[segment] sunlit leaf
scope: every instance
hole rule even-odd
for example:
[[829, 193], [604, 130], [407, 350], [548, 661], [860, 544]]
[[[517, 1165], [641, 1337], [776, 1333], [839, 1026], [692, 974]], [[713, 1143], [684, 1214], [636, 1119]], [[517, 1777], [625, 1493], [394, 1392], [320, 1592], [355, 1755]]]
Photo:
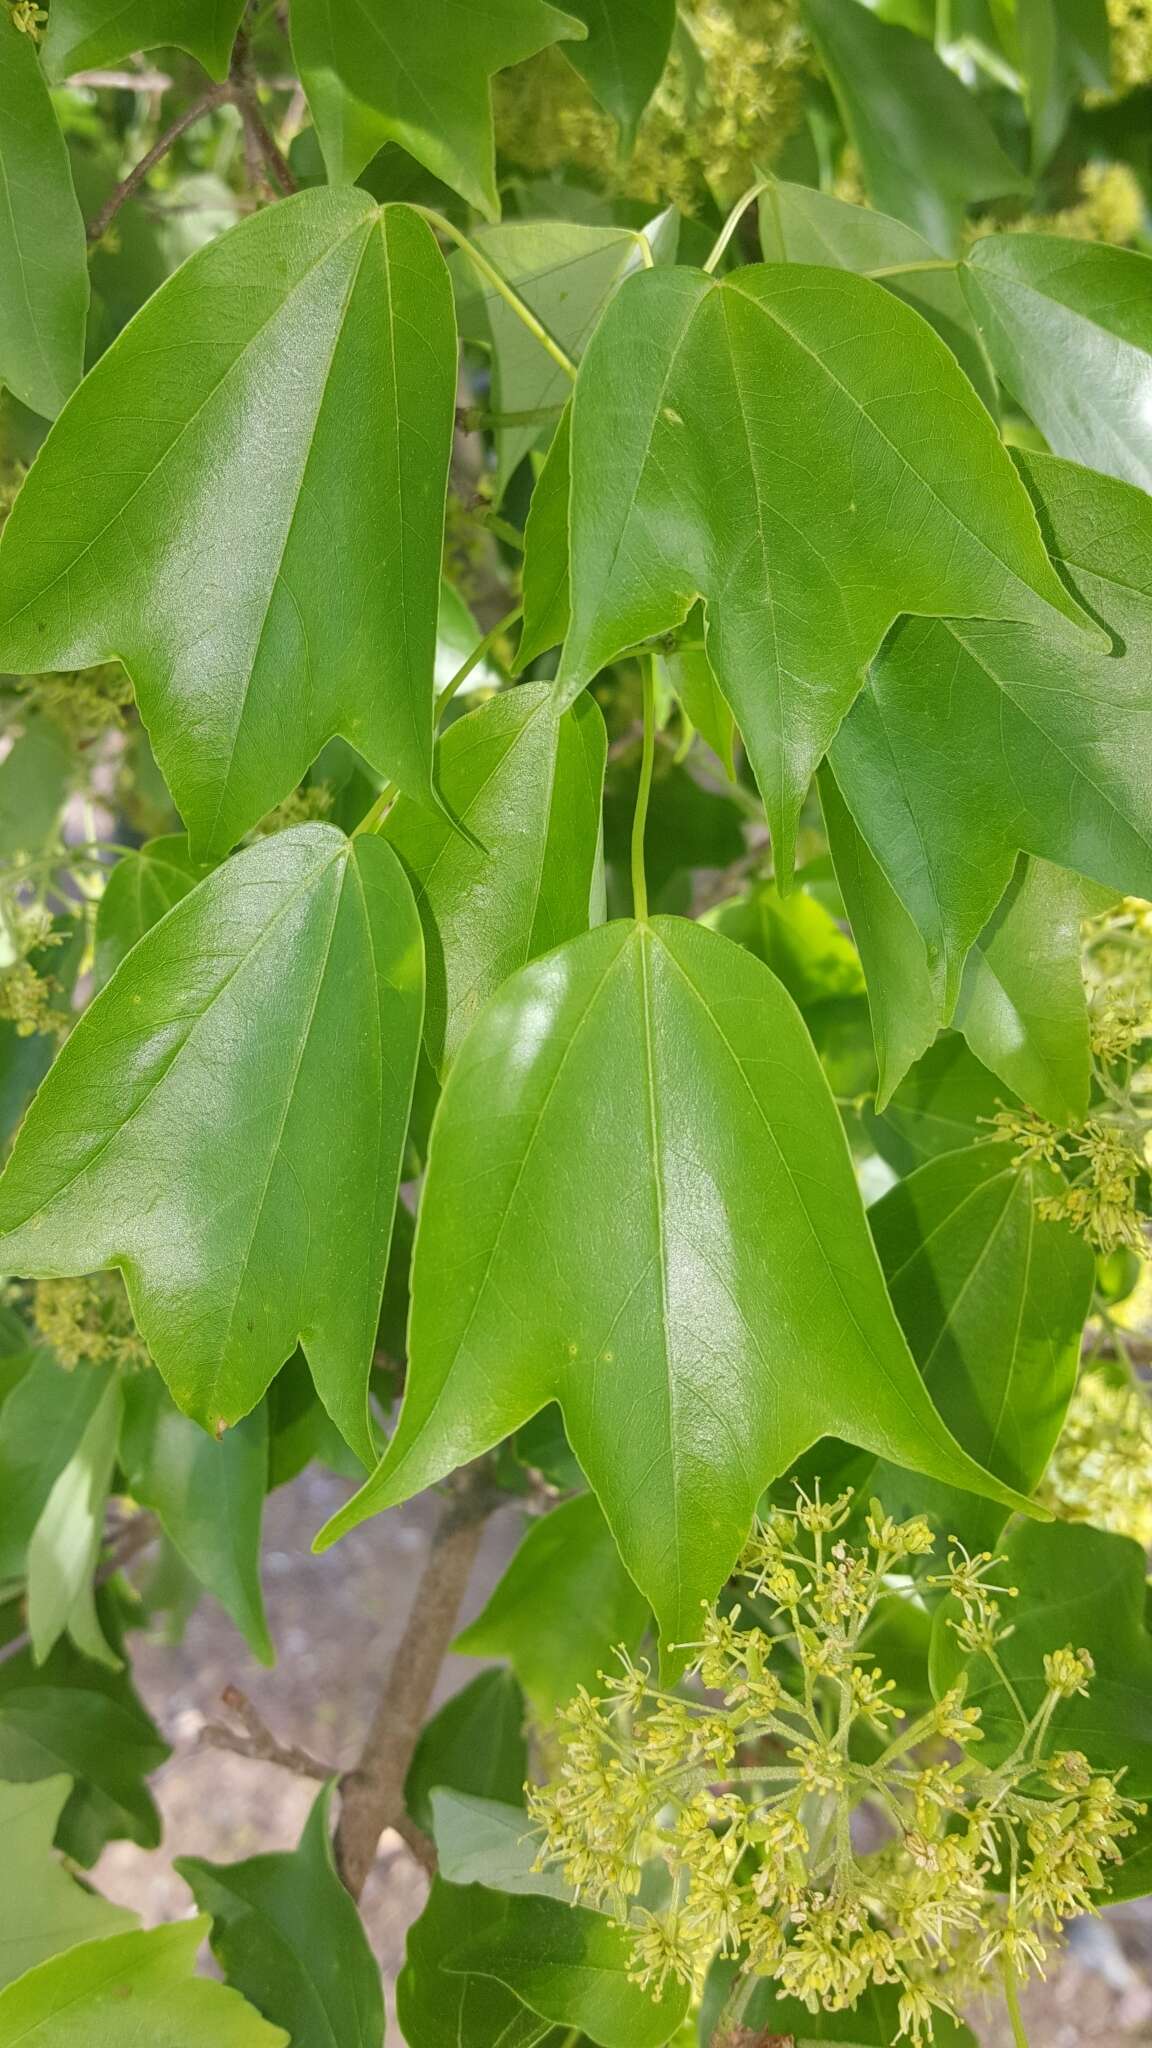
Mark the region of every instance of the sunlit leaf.
[[[82, 1942], [131, 1926], [135, 1916], [84, 1889], [64, 1868], [52, 1847], [55, 1827], [72, 1785], [67, 1777], [51, 1777], [34, 1784], [0, 1783], [0, 1818], [5, 1848], [0, 1895], [0, 1985], [6, 1986], [45, 1959]], [[3, 2020], [4, 1999], [0, 1995], [0, 2042], [5, 2039]]]
[[207, 1922], [198, 1919], [82, 1943], [36, 1967], [0, 1993], [0, 2048], [123, 2048], [130, 2039], [133, 2048], [289, 2048], [289, 2035], [268, 2024], [232, 1989], [192, 1974]]
[[51, 76], [58, 79], [78, 70], [110, 66], [137, 52], [171, 44], [195, 57], [214, 78], [224, 79], [245, 0], [54, 0], [45, 34], [44, 57]]

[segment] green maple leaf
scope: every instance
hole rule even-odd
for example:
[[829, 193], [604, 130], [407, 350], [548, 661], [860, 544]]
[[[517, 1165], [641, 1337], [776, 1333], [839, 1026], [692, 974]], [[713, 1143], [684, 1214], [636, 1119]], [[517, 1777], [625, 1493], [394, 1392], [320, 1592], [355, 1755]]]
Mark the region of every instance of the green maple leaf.
[[44, 46], [45, 63], [52, 78], [61, 79], [78, 70], [111, 66], [139, 51], [172, 45], [197, 58], [214, 78], [223, 80], [246, 0], [55, 0], [46, 28]]
[[54, 418], [82, 376], [89, 287], [84, 224], [74, 189], [68, 155], [31, 37], [19, 32], [7, 7], [0, 10], [0, 303], [0, 385], [8, 387], [21, 402], [46, 418]]

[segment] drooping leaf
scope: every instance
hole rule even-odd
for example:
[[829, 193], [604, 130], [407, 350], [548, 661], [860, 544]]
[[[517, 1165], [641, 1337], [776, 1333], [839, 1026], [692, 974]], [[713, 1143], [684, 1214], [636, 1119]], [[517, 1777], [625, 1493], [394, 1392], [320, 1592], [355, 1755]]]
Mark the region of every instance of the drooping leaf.
[[148, 841], [136, 851], [124, 855], [110, 872], [98, 905], [95, 941], [95, 969], [97, 981], [102, 986], [137, 941], [177, 902], [182, 900], [211, 869], [192, 859], [186, 834], [170, 834]]
[[787, 265], [746, 267], [724, 282], [685, 268], [657, 269], [625, 281], [602, 317], [585, 355], [572, 407], [570, 524], [573, 598], [558, 687], [568, 699], [627, 647], [682, 623], [698, 598], [705, 602], [708, 660], [735, 715], [769, 814], [778, 874], [790, 873], [797, 816], [805, 791], [887, 630], [902, 612], [1017, 619], [1032, 616], [1038, 602], [1086, 623], [1044, 555], [1036, 518], [987, 413], [946, 347], [919, 318], [881, 287], [842, 271]]
[[128, 1491], [141, 1506], [153, 1509], [174, 1546], [200, 1582], [230, 1614], [257, 1658], [269, 1665], [275, 1656], [265, 1617], [260, 1580], [260, 1541], [263, 1504], [268, 1481], [268, 1419], [263, 1403], [216, 1441], [180, 1413], [155, 1373], [137, 1375], [125, 1382], [125, 1419], [118, 1452]]
[[858, 0], [803, 0], [803, 13], [832, 86], [874, 205], [917, 229], [940, 254], [953, 254], [969, 204], [1028, 191], [1029, 181], [1002, 149], [978, 102], [923, 38], [885, 19]]
[[[549, 220], [511, 223], [479, 231], [474, 238], [477, 247], [526, 304], [571, 360], [578, 361], [603, 307], [621, 280], [642, 266], [643, 239], [634, 231]], [[493, 355], [492, 402], [497, 415], [555, 407], [558, 417], [570, 394], [571, 380], [494, 288], [486, 287], [465, 251], [449, 259], [457, 290], [461, 337], [490, 346]], [[497, 466], [495, 492], [498, 500], [518, 463], [548, 430], [546, 420], [496, 427]]]
[[686, 1987], [676, 1982], [666, 1985], [660, 2001], [632, 1980], [631, 1940], [627, 1931], [598, 1913], [542, 1896], [508, 1896], [503, 1916], [447, 1955], [448, 1971], [493, 1977], [549, 2022], [578, 2029], [606, 2048], [663, 2048], [685, 2017], [689, 1995]]
[[[5, 1850], [0, 1881], [0, 1985], [6, 1986], [49, 1956], [88, 1940], [131, 1926], [135, 1916], [86, 1890], [65, 1871], [52, 1847], [54, 1830], [71, 1788], [68, 1777], [52, 1777], [33, 1784], [0, 1782], [0, 1818]], [[3, 2041], [3, 2000], [0, 1996], [0, 2037]]]
[[601, 106], [618, 122], [624, 147], [630, 147], [640, 118], [665, 68], [676, 20], [675, 0], [572, 0], [568, 11], [586, 26], [587, 40], [568, 43], [564, 54], [583, 77]]
[[[1046, 1691], [1043, 1656], [1066, 1646], [1088, 1649], [1096, 1668], [1087, 1693], [1058, 1703], [1051, 1721], [1051, 1747], [1083, 1751], [1095, 1769], [1125, 1772], [1123, 1791], [1134, 1798], [1152, 1796], [1152, 1639], [1146, 1627], [1146, 1568], [1143, 1552], [1134, 1541], [1081, 1524], [1057, 1522], [1045, 1525], [1012, 1523], [1001, 1545], [1005, 1558], [997, 1575], [1018, 1591], [1011, 1603], [1012, 1634], [997, 1647], [997, 1656], [1027, 1715], [1037, 1712]], [[993, 1765], [1015, 1747], [1021, 1732], [1020, 1717], [1000, 1678], [982, 1655], [965, 1658], [949, 1625], [950, 1603], [938, 1610], [933, 1635], [932, 1684], [937, 1696], [966, 1670], [969, 1702], [982, 1710], [981, 1760]]]
[[69, 160], [32, 38], [18, 30], [7, 8], [0, 17], [0, 291], [0, 386], [7, 386], [21, 403], [48, 419], [55, 417], [82, 376], [89, 289], [84, 225], [73, 185]]
[[1048, 162], [1062, 138], [1070, 110], [1083, 92], [1109, 93], [1111, 82], [1109, 15], [1103, 0], [1017, 0], [1015, 20], [1023, 61], [1033, 145], [1033, 163], [1038, 170]]
[[566, 1502], [531, 1523], [514, 1558], [479, 1616], [456, 1639], [453, 1648], [468, 1655], [507, 1657], [538, 1719], [546, 1724], [581, 1685], [594, 1689], [598, 1671], [610, 1663], [617, 1644], [633, 1650], [647, 1626], [647, 1605], [626, 1572], [595, 1496], [588, 1492]]
[[529, 1828], [524, 1807], [439, 1788], [431, 1794], [432, 1821], [441, 1877], [455, 1885], [480, 1884], [502, 1893], [526, 1893], [571, 1901], [571, 1889], [554, 1868], [534, 1869], [540, 1837]]
[[45, 66], [55, 80], [78, 70], [111, 66], [136, 52], [172, 44], [198, 60], [213, 78], [224, 79], [245, 0], [56, 0], [49, 16], [44, 45]]
[[[715, 934], [676, 918], [606, 925], [524, 970], [487, 1006], [457, 1058], [439, 1110], [417, 1236], [407, 1390], [399, 1424], [380, 1469], [323, 1533], [326, 1540], [481, 1452], [554, 1398], [561, 1405], [570, 1442], [598, 1495], [629, 1572], [655, 1609], [666, 1641], [690, 1639], [702, 1599], [713, 1596], [739, 1553], [762, 1487], [823, 1433], [838, 1434], [942, 1478], [1007, 1496], [956, 1448], [931, 1406], [898, 1330], [867, 1233], [837, 1114], [800, 1015], [765, 966]], [[522, 1257], [525, 1230], [540, 1250], [532, 1263]]]
[[1078, 1124], [1088, 1111], [1092, 1071], [1087, 1004], [1081, 969], [1081, 921], [1111, 900], [1098, 887], [1045, 862], [1022, 860], [1004, 898], [967, 958], [955, 1022], [978, 1058], [1035, 1110], [1062, 1126]]
[[528, 1763], [524, 1731], [525, 1703], [516, 1679], [507, 1669], [487, 1669], [449, 1698], [424, 1727], [417, 1742], [405, 1780], [405, 1803], [412, 1818], [427, 1831], [432, 1827], [431, 1793], [438, 1787], [510, 1803], [522, 1801]]
[[954, 354], [991, 413], [997, 410], [995, 379], [954, 267], [927, 268], [938, 255], [930, 242], [906, 222], [870, 208], [854, 205], [816, 188], [775, 179], [769, 183], [759, 202], [760, 243], [765, 261], [817, 264], [878, 276], [885, 286], [927, 319]]
[[0, 1582], [24, 1576], [28, 1543], [55, 1482], [76, 1451], [109, 1383], [110, 1373], [98, 1368], [63, 1369], [47, 1349], [33, 1351], [27, 1372], [5, 1402], [0, 1437]]
[[964, 289], [998, 376], [1042, 432], [1052, 452], [1149, 490], [1152, 486], [1152, 257], [1129, 250], [1056, 236], [1017, 234], [985, 237], [976, 244], [961, 272]]
[[560, 717], [549, 685], [539, 683], [501, 695], [452, 725], [438, 744], [438, 786], [449, 816], [401, 798], [381, 828], [411, 880], [424, 929], [427, 985], [425, 1038], [432, 1063], [439, 1071], [452, 1060], [478, 1009], [509, 975], [537, 955], [587, 929], [598, 846], [606, 738], [600, 710], [588, 698]]
[[396, 1985], [398, 2019], [408, 2048], [507, 2048], [562, 2048], [571, 2031], [553, 2028], [492, 1977], [450, 1972], [445, 1963], [465, 1942], [503, 1920], [508, 1904], [500, 1895], [476, 1885], [454, 1886], [435, 1876], [424, 1911], [408, 1931], [405, 1962]]
[[395, 141], [490, 220], [498, 216], [490, 77], [562, 39], [583, 36], [583, 24], [541, 0], [488, 0], [481, 10], [465, 0], [430, 9], [419, 0], [364, 0], [355, 8], [333, 8], [327, 0], [296, 0], [292, 13], [293, 46], [331, 179], [352, 181], [387, 142]]
[[208, 1925], [202, 1918], [85, 1942], [43, 1963], [0, 1992], [0, 2048], [124, 2048], [129, 2040], [134, 2048], [289, 2048], [289, 2035], [264, 2021], [233, 1989], [191, 1974]]
[[1054, 557], [1083, 601], [1115, 636], [1112, 648], [1094, 647], [1047, 608], [1012, 626], [981, 621], [905, 622], [889, 640], [833, 744], [830, 762], [846, 805], [925, 942], [945, 1021], [956, 1001], [965, 955], [994, 912], [1023, 850], [1120, 891], [1152, 891], [1152, 692], [1148, 681], [1152, 644], [1152, 504], [1141, 491], [1053, 459], [1030, 455], [1022, 466], [1037, 498]]
[[457, 354], [449, 279], [429, 228], [406, 207], [377, 207], [363, 191], [312, 191], [260, 212], [189, 259], [98, 362], [41, 450], [0, 541], [0, 664], [20, 672], [75, 668], [118, 655], [131, 674], [157, 758], [189, 827], [195, 858], [219, 857], [298, 782], [327, 739], [339, 732], [410, 794], [428, 796], [432, 748], [432, 689], [445, 483], [453, 417]]
[[[1035, 1205], [1050, 1180], [1044, 1169], [1019, 1166], [1013, 1146], [986, 1142], [933, 1160], [893, 1187], [869, 1212], [869, 1221], [896, 1312], [932, 1399], [956, 1437], [981, 1464], [1024, 1493], [1030, 1493], [1044, 1473], [1075, 1384], [1084, 1322], [1091, 1303], [1096, 1264], [1089, 1246], [1063, 1224], [1038, 1217]], [[957, 1533], [973, 1550], [994, 1546], [1005, 1518], [1002, 1507], [887, 1467], [877, 1468], [875, 1491], [891, 1514], [928, 1512], [946, 1537]]]
[[105, 1378], [100, 1395], [72, 1455], [54, 1481], [31, 1536], [27, 1554], [27, 1594], [28, 1624], [35, 1660], [41, 1664], [65, 1631], [86, 1656], [117, 1669], [121, 1661], [106, 1641], [96, 1612], [93, 1578], [102, 1542], [106, 1505], [114, 1468], [122, 1405], [120, 1381], [114, 1374]]
[[8, 1271], [71, 1275], [111, 1266], [122, 1268], [138, 1325], [180, 1408], [211, 1431], [248, 1413], [300, 1339], [324, 1403], [354, 1449], [371, 1460], [367, 1386], [421, 1025], [423, 944], [412, 895], [392, 851], [370, 835], [351, 843], [333, 828], [311, 824], [265, 839], [215, 872], [143, 938], [81, 1019], [32, 1106], [0, 1185], [0, 1258]]
[[357, 1908], [336, 1872], [330, 1838], [331, 1786], [318, 1795], [295, 1852], [262, 1855], [235, 1864], [215, 1865], [194, 1857], [176, 1858], [175, 1868], [189, 1885], [200, 1909], [212, 1915], [211, 1948], [227, 1978], [266, 2018], [284, 2027], [294, 2048], [383, 2048], [384, 2010], [380, 1973]]

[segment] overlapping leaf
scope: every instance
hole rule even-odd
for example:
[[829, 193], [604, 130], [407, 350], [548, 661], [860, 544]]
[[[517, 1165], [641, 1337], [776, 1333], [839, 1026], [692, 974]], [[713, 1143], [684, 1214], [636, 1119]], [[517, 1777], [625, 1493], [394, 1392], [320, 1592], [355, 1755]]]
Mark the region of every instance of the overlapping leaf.
[[355, 1450], [371, 1458], [367, 1387], [421, 1024], [422, 946], [418, 916], [395, 855], [377, 838], [348, 841], [330, 826], [303, 826], [264, 840], [211, 875], [138, 944], [80, 1021], [35, 1101], [0, 1185], [0, 1259], [8, 1271], [69, 1275], [116, 1265], [123, 1269], [137, 1322], [179, 1406], [212, 1431], [246, 1414], [301, 1338], [324, 1403]]
[[697, 599], [705, 601], [707, 656], [739, 724], [768, 811], [779, 873], [790, 871], [796, 820], [804, 793], [888, 628], [901, 613], [1019, 620], [1052, 606], [1070, 621], [1087, 622], [1047, 561], [1035, 516], [990, 419], [950, 353], [923, 321], [879, 286], [841, 271], [789, 265], [749, 267], [723, 283], [689, 269], [654, 270], [625, 282], [609, 305], [588, 347], [572, 404], [570, 501], [572, 612], [559, 683], [569, 698], [624, 649], [682, 622]]
[[[72, 1785], [67, 1777], [51, 1777], [34, 1784], [0, 1783], [0, 1818], [5, 1846], [3, 1877], [0, 1881], [0, 1986], [7, 1985], [40, 1962], [79, 1942], [85, 1942], [130, 1926], [134, 1916], [85, 1890], [64, 1868], [52, 1847], [55, 1827]], [[0, 2040], [3, 2036], [3, 2022], [0, 2016]]]
[[7, 386], [25, 405], [48, 419], [56, 416], [82, 375], [89, 288], [84, 225], [74, 190], [68, 156], [32, 39], [18, 30], [7, 7], [0, 14], [0, 386]]
[[472, 1682], [451, 1696], [424, 1727], [415, 1746], [405, 1782], [405, 1803], [413, 1819], [426, 1830], [432, 1826], [431, 1796], [436, 1787], [450, 1787], [462, 1793], [504, 1801], [520, 1801], [529, 1765], [524, 1732], [526, 1702], [511, 1671], [495, 1667], [481, 1672]]
[[245, 0], [56, 0], [49, 16], [44, 45], [45, 63], [52, 77], [59, 79], [76, 70], [111, 66], [138, 51], [173, 45], [196, 58], [214, 78], [224, 79]]
[[121, 858], [110, 872], [97, 908], [95, 943], [97, 981], [103, 984], [139, 939], [210, 871], [205, 864], [193, 861], [185, 834], [170, 834], [153, 839]]
[[446, 1956], [447, 1973], [495, 1979], [549, 2023], [577, 2029], [592, 2042], [613, 2048], [663, 2048], [686, 2016], [689, 1994], [684, 1984], [670, 1981], [659, 2001], [633, 1981], [632, 1940], [627, 1931], [599, 1913], [541, 1896], [521, 1895], [504, 1898], [501, 1915]]
[[203, 1918], [84, 1942], [40, 1964], [0, 1992], [0, 2048], [121, 2048], [129, 2039], [135, 2048], [289, 2048], [289, 2035], [264, 2021], [233, 1989], [193, 1975], [197, 1953], [207, 1929]]
[[293, 46], [331, 178], [353, 180], [386, 143], [394, 140], [489, 219], [499, 217], [490, 82], [493, 75], [562, 39], [584, 36], [584, 24], [542, 0], [489, 0], [479, 9], [469, 0], [442, 0], [433, 8], [421, 0], [363, 0], [355, 7], [330, 5], [330, 0], [296, 0], [292, 10]]
[[153, 298], [87, 377], [42, 450], [0, 541], [0, 665], [22, 672], [79, 667], [118, 654], [132, 675], [157, 758], [189, 826], [195, 858], [219, 856], [297, 783], [328, 738], [339, 732], [410, 793], [430, 799], [432, 695], [445, 483], [453, 417], [457, 355], [449, 279], [428, 227], [406, 207], [377, 208], [364, 192], [313, 191], [259, 213], [192, 258]]
[[507, 1901], [477, 1885], [455, 1886], [435, 1877], [423, 1912], [409, 1930], [404, 1964], [396, 1984], [397, 2011], [405, 2043], [412, 2048], [479, 2048], [561, 2048], [572, 2030], [556, 2028], [525, 2006], [514, 1994], [490, 1976], [449, 1971], [448, 1960], [469, 1938], [478, 1938], [503, 1919]]
[[118, 1669], [120, 1659], [104, 1638], [97, 1613], [93, 1579], [103, 1537], [105, 1513], [114, 1468], [121, 1413], [121, 1387], [116, 1375], [104, 1376], [99, 1399], [68, 1462], [56, 1477], [29, 1541], [27, 1557], [27, 1600], [29, 1631], [36, 1663], [42, 1663], [65, 1632], [86, 1657]]
[[438, 1115], [417, 1237], [406, 1402], [384, 1462], [357, 1498], [328, 1525], [327, 1539], [478, 1454], [555, 1398], [573, 1447], [600, 1500], [629, 1572], [655, 1609], [666, 1641], [692, 1639], [701, 1599], [713, 1596], [739, 1551], [764, 1484], [825, 1431], [947, 1480], [1010, 1498], [959, 1450], [933, 1409], [898, 1330], [867, 1232], [839, 1122], [802, 1019], [762, 963], [697, 925], [665, 917], [651, 925], [609, 924], [521, 971], [482, 1013], [456, 1059]]
[[625, 147], [631, 146], [639, 120], [663, 72], [676, 24], [675, 0], [573, 0], [567, 11], [584, 24], [588, 38], [568, 44], [564, 54], [586, 81], [601, 106], [618, 122]]

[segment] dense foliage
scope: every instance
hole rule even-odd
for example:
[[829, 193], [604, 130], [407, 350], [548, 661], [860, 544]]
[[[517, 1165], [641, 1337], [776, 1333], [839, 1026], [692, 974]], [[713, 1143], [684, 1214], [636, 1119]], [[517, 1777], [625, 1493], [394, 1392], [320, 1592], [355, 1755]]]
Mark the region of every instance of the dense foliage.
[[[973, 2043], [990, 1988], [1023, 2043], [1028, 1989], [1072, 1918], [1152, 1888], [1152, 1658], [1143, 1549], [1152, 1539], [1150, 1192], [1152, 1069], [1152, 33], [1143, 0], [1032, 0], [451, 0], [0, 0], [0, 1797], [0, 2044], [154, 2048], [382, 2048], [385, 1994], [356, 1903], [387, 1828], [431, 1876], [395, 1996], [407, 2048]], [[276, 1657], [260, 1584], [264, 1499], [316, 1460], [349, 1483], [317, 1546], [430, 1488], [441, 1519], [359, 1761], [344, 1775], [278, 1739], [239, 1692], [212, 1738], [320, 1781], [299, 1848], [231, 1864], [178, 1863], [199, 1917], [144, 1931], [85, 1877], [111, 1840], [160, 1841], [150, 1781], [168, 1750], [132, 1684], [133, 1642], [212, 1595], [265, 1664]], [[521, 1516], [520, 1545], [482, 1612], [457, 1632], [481, 1528], [501, 1506]], [[432, 1688], [450, 1647], [497, 1661], [435, 1715]]]

